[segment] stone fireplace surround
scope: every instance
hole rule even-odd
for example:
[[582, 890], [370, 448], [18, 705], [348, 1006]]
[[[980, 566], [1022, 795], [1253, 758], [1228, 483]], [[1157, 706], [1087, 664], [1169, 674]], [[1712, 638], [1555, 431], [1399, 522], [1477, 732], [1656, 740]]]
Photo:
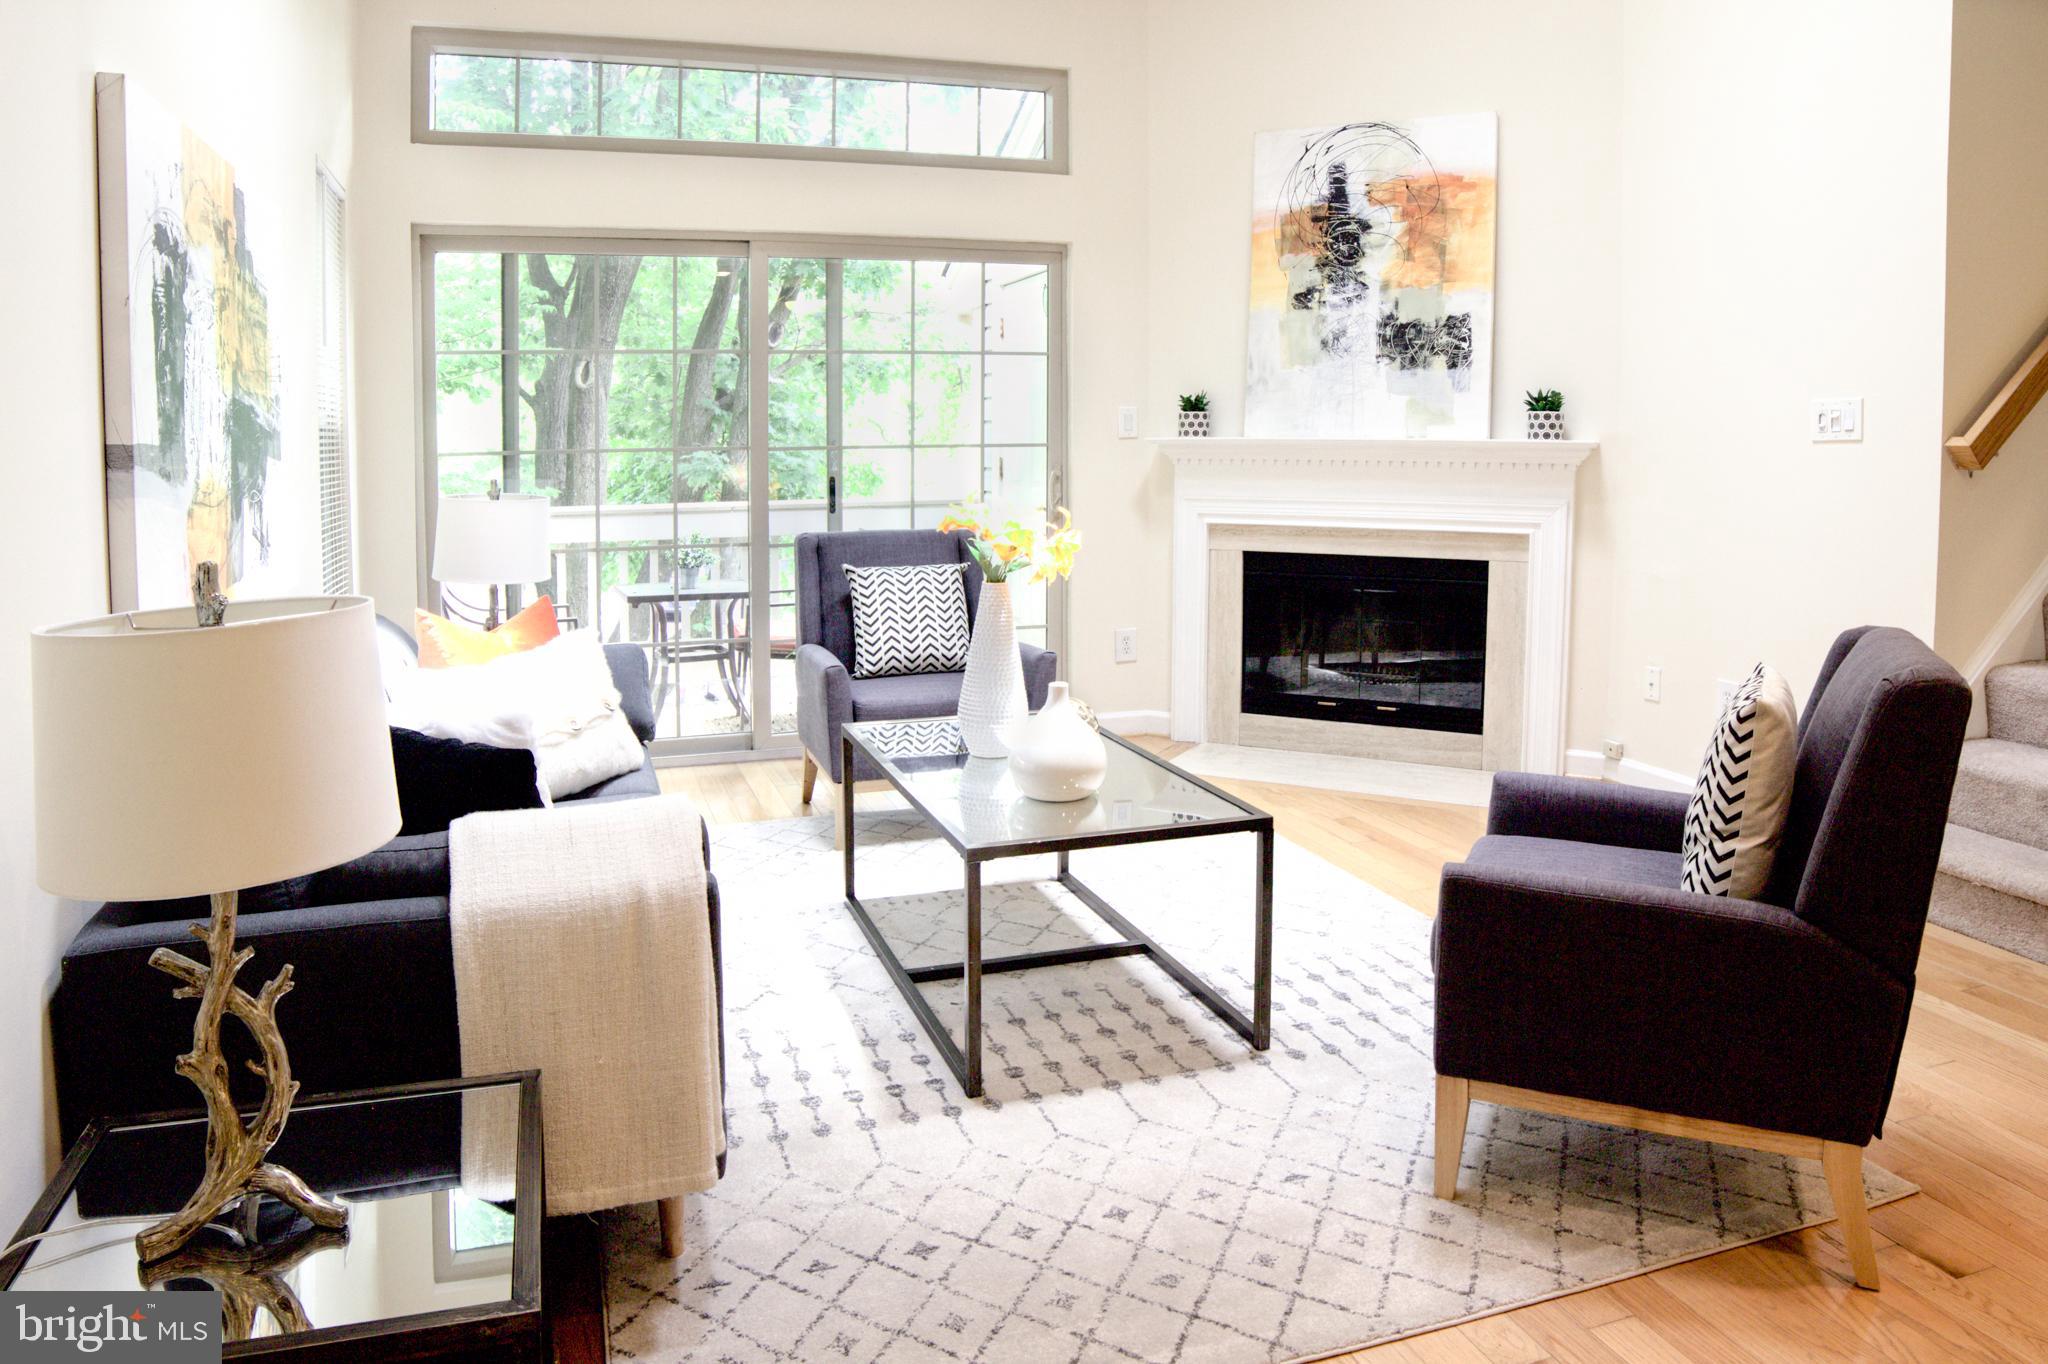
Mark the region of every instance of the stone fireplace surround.
[[[1170, 736], [1177, 740], [1339, 753], [1435, 766], [1560, 772], [1563, 764], [1574, 497], [1577, 468], [1599, 448], [1592, 442], [1210, 438], [1158, 440], [1174, 464]], [[1483, 736], [1431, 734], [1423, 731], [1237, 715], [1236, 680], [1240, 659], [1242, 555], [1247, 548], [1486, 559], [1490, 562], [1487, 693]]]

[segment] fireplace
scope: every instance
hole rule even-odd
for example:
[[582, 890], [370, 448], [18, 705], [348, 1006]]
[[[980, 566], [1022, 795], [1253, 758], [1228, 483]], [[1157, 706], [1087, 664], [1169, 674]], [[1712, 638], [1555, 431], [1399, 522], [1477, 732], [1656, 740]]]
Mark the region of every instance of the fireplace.
[[1243, 554], [1241, 713], [1478, 735], [1483, 732], [1489, 578], [1487, 560], [1280, 552], [1247, 552]]
[[[1170, 733], [1175, 740], [1222, 749], [1274, 751], [1294, 759], [1297, 785], [1369, 780], [1352, 760], [1438, 770], [1559, 772], [1563, 769], [1576, 470], [1598, 447], [1577, 441], [1273, 440], [1214, 437], [1160, 442], [1174, 465]], [[1269, 629], [1272, 583], [1248, 586], [1246, 565], [1264, 554], [1376, 557], [1368, 570], [1415, 574], [1418, 560], [1453, 559], [1423, 575], [1442, 598], [1472, 606], [1483, 595], [1484, 674], [1473, 668], [1482, 716], [1473, 734], [1469, 704], [1411, 687], [1410, 696], [1374, 699], [1358, 695], [1279, 698], [1292, 686], [1261, 686], [1247, 699], [1247, 654], [1264, 661], [1288, 653], [1276, 632], [1259, 654], [1244, 647]], [[1331, 720], [1349, 702], [1410, 707], [1409, 715], [1368, 708], [1362, 724]], [[1425, 727], [1448, 699], [1467, 712], [1458, 731]], [[1257, 713], [1270, 702], [1297, 707], [1306, 699], [1314, 715]], [[1469, 652], [1476, 632], [1433, 652]], [[1366, 565], [1324, 564], [1342, 581]], [[1400, 590], [1418, 586], [1411, 577], [1388, 585]]]

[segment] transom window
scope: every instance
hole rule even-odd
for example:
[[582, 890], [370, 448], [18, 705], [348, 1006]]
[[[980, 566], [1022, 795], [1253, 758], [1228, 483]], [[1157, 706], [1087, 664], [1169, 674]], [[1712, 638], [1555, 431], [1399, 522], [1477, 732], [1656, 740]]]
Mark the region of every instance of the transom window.
[[1064, 71], [778, 50], [423, 29], [415, 31], [415, 141], [527, 145], [577, 144], [612, 149], [893, 161], [1064, 171]]

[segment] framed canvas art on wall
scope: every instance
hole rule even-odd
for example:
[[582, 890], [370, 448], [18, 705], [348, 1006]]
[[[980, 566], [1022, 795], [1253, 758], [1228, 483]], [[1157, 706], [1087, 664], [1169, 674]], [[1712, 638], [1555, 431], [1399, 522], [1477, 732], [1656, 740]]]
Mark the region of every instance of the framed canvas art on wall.
[[1489, 437], [1497, 145], [1495, 116], [1475, 114], [1259, 134], [1255, 143], [1245, 435], [1268, 437], [1455, 438]]
[[274, 561], [272, 477], [284, 453], [269, 270], [278, 248], [275, 219], [222, 156], [120, 74], [97, 76], [103, 375], [111, 607], [117, 611], [179, 605], [191, 601], [191, 570], [202, 560], [218, 562], [228, 595], [256, 595], [281, 585], [264, 583]]

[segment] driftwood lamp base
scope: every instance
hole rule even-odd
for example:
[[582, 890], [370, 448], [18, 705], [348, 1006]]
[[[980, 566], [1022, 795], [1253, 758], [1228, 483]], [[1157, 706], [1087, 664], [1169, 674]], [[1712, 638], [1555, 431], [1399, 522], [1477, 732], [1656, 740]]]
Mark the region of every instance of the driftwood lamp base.
[[283, 1334], [301, 1334], [314, 1328], [288, 1276], [306, 1259], [319, 1251], [348, 1245], [348, 1231], [312, 1226], [302, 1227], [274, 1243], [192, 1246], [141, 1267], [139, 1278], [144, 1288], [154, 1289], [180, 1278], [198, 1278], [222, 1292], [223, 1335], [226, 1344], [248, 1340], [256, 1333], [258, 1312], [267, 1313]]
[[[151, 965], [182, 981], [175, 996], [199, 1000], [191, 1051], [176, 1060], [175, 1069], [201, 1091], [208, 1117], [204, 1177], [181, 1211], [145, 1230], [136, 1239], [142, 1261], [153, 1262], [180, 1251], [202, 1229], [242, 1202], [269, 1194], [296, 1209], [318, 1227], [335, 1229], [347, 1226], [347, 1208], [315, 1192], [292, 1172], [265, 1159], [282, 1133], [297, 1089], [275, 1015], [277, 1003], [292, 987], [292, 968], [288, 963], [254, 996], [234, 984], [235, 977], [254, 952], [235, 946], [237, 891], [214, 893], [209, 925], [192, 925], [192, 934], [208, 945], [207, 965], [161, 947], [150, 958]], [[232, 1098], [221, 1040], [222, 1022], [230, 1013], [247, 1028], [259, 1047], [262, 1061], [248, 1063], [265, 1083], [264, 1101], [246, 1124]]]

